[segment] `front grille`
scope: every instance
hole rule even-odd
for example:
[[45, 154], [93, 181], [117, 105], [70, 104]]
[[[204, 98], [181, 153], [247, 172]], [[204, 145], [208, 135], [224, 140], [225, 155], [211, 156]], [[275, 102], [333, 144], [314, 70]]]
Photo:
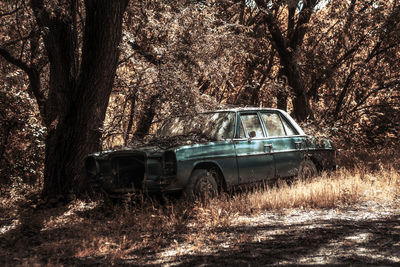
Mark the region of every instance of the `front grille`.
[[142, 189], [145, 175], [145, 157], [140, 155], [136, 155], [135, 156], [113, 157], [112, 161], [113, 185], [114, 183], [115, 188], [123, 188], [127, 189], [138, 190]]

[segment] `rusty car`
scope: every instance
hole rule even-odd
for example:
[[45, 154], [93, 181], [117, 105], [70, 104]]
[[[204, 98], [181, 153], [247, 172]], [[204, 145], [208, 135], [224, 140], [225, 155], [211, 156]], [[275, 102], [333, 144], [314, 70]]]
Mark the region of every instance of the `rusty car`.
[[298, 124], [283, 110], [268, 108], [232, 108], [169, 118], [158, 130], [151, 140], [145, 143], [117, 150], [100, 152], [86, 156], [85, 165], [88, 178], [103, 189], [112, 199], [142, 193], [166, 193], [181, 192], [190, 199], [207, 195], [213, 196], [219, 192], [229, 190], [241, 185], [274, 181], [279, 178], [308, 177], [316, 175], [318, 171], [334, 169], [336, 152], [330, 140], [326, 139], [317, 141], [313, 136], [306, 135]]

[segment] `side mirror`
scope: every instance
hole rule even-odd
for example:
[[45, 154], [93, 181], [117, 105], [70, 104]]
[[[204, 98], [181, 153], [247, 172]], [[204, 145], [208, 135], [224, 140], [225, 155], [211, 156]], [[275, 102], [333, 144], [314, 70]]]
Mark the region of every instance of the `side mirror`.
[[250, 133], [249, 131], [249, 137], [252, 138], [256, 137], [256, 132], [255, 131], [251, 131]]
[[249, 136], [248, 140], [249, 144], [252, 140], [252, 137], [253, 139], [256, 135], [256, 132], [255, 131], [251, 131], [250, 133], [249, 131]]

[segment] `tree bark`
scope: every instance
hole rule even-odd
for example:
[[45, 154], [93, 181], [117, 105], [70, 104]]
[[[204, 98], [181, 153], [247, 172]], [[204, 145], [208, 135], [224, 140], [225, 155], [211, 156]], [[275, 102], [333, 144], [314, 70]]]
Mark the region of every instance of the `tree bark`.
[[157, 106], [156, 102], [160, 95], [156, 94], [148, 98], [148, 99], [145, 104], [145, 108], [143, 113], [139, 120], [138, 125], [137, 123], [137, 128], [133, 136], [132, 141], [133, 142], [137, 139], [142, 139], [148, 134], [153, 120], [156, 113], [156, 110]]
[[305, 121], [309, 115], [312, 117], [312, 113], [309, 105], [306, 93], [306, 86], [304, 81], [302, 75], [301, 71], [295, 56], [296, 52], [292, 49], [288, 49], [287, 44], [287, 40], [285, 40], [282, 34], [275, 21], [270, 16], [266, 15], [265, 17], [268, 28], [272, 37], [274, 47], [277, 51], [279, 56], [282, 67], [282, 71], [287, 78], [289, 86], [291, 87], [294, 93], [293, 104], [294, 112], [295, 116], [298, 121]]
[[100, 149], [101, 131], [118, 63], [119, 53], [118, 46], [121, 40], [122, 24], [123, 15], [129, 0], [85, 0], [86, 13], [80, 69], [77, 69], [79, 57], [76, 51], [76, 33], [72, 22], [60, 17], [48, 16], [41, 0], [32, 0], [31, 4], [39, 25], [50, 28], [44, 39], [44, 41], [50, 64], [50, 90], [46, 105], [47, 114], [45, 119], [48, 130], [46, 141], [45, 170], [43, 196], [68, 196], [72, 191], [79, 192], [83, 183], [83, 162], [86, 155]]
[[315, 0], [303, 1], [303, 6], [299, 12], [297, 21], [295, 26], [294, 21], [295, 6], [290, 6], [288, 12], [289, 15], [288, 20], [287, 36], [284, 36], [275, 17], [270, 12], [267, 6], [267, 1], [262, 1], [260, 0], [255, 2], [262, 7], [263, 17], [263, 22], [268, 28], [270, 34], [269, 38], [273, 47], [275, 48], [279, 56], [284, 75], [287, 77], [289, 86], [291, 87], [294, 94], [293, 102], [294, 114], [298, 121], [304, 121], [309, 117], [313, 117], [307, 96], [307, 88], [302, 74], [301, 69], [296, 57], [297, 50], [301, 46], [307, 29], [306, 25], [310, 19], [312, 13], [317, 1]]
[[130, 104], [130, 109], [128, 123], [126, 131], [124, 137], [124, 145], [127, 146], [129, 142], [130, 134], [133, 124], [134, 116], [136, 105], [136, 96], [135, 94], [131, 96], [130, 96], [129, 100]]
[[298, 121], [305, 121], [309, 117], [313, 118], [313, 116], [306, 93], [307, 92], [305, 84], [300, 70], [298, 64], [291, 54], [281, 55], [281, 64], [283, 65], [283, 69], [284, 73], [288, 79], [288, 84], [292, 89], [294, 93], [293, 104], [294, 113], [295, 117]]
[[286, 92], [278, 92], [277, 95], [277, 108], [282, 110], [287, 111], [287, 100], [288, 96]]

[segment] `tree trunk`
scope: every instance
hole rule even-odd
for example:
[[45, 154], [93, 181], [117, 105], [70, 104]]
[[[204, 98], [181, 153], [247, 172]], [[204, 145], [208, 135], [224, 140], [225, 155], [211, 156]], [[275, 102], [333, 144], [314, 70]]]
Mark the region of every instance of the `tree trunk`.
[[287, 99], [288, 97], [286, 92], [278, 92], [277, 95], [277, 108], [282, 110], [287, 111]]
[[159, 95], [158, 94], [151, 96], [146, 102], [144, 106], [145, 106], [145, 111], [140, 118], [138, 124], [137, 123], [137, 128], [133, 136], [132, 142], [133, 141], [137, 139], [142, 139], [148, 134], [153, 120], [156, 113], [156, 109], [157, 105], [156, 102], [159, 97]]
[[126, 131], [124, 135], [124, 146], [127, 146], [129, 142], [130, 135], [132, 128], [134, 119], [134, 115], [136, 106], [136, 95], [134, 94], [129, 98], [130, 104], [130, 110], [129, 114], [128, 123]]
[[[296, 58], [296, 54], [303, 41], [307, 28], [306, 26], [310, 19], [312, 13], [317, 2], [317, 0], [311, 0], [309, 1], [303, 1], [303, 6], [298, 15], [298, 19], [295, 25], [294, 20], [294, 14], [295, 6], [288, 6], [289, 10], [287, 36], [284, 36], [276, 19], [272, 14], [266, 11], [263, 11], [263, 22], [267, 25], [270, 35], [271, 43], [278, 53], [283, 70], [284, 75], [287, 77], [289, 86], [292, 88], [294, 94], [293, 105], [295, 118], [299, 121], [304, 121], [309, 117], [314, 117], [308, 102], [306, 86], [305, 82], [303, 78], [299, 64]], [[267, 2], [261, 1], [256, 1], [256, 3], [267, 10], [266, 5]]]
[[[287, 78], [288, 84], [292, 89], [294, 93], [293, 104], [295, 118], [299, 121], [305, 121], [309, 117], [313, 118], [313, 116], [306, 93], [306, 86], [302, 76], [301, 70], [292, 53], [288, 52], [285, 48], [285, 52], [280, 51], [280, 61], [283, 67], [283, 73]], [[278, 52], [283, 49], [278, 49], [277, 48]]]
[[[100, 149], [101, 132], [118, 62], [119, 54], [118, 46], [121, 40], [122, 22], [123, 15], [129, 0], [110, 1], [106, 0], [85, 0], [86, 14], [82, 51], [82, 59], [79, 73], [74, 71], [77, 56], [74, 52], [74, 41], [68, 33], [71, 28], [65, 28], [66, 35], [62, 36], [58, 30], [64, 26], [62, 21], [49, 21], [54, 28], [50, 28], [51, 33], [44, 41], [49, 55], [50, 65], [50, 90], [48, 102], [51, 112], [47, 118], [49, 131], [46, 140], [46, 149], [44, 183], [43, 194], [47, 196], [61, 195], [66, 197], [72, 191], [78, 192], [83, 181], [83, 162], [86, 155]], [[65, 50], [73, 52], [67, 54]], [[43, 14], [37, 14], [39, 18]]]

